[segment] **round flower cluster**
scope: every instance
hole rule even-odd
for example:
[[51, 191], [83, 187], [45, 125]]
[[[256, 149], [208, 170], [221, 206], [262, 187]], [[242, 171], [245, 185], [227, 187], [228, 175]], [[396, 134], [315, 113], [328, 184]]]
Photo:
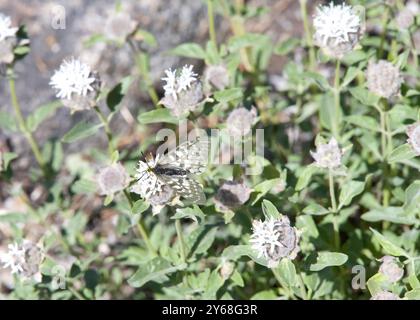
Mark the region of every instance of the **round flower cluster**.
[[399, 93], [402, 80], [399, 69], [391, 63], [385, 60], [381, 60], [376, 63], [372, 61], [370, 61], [366, 72], [367, 86], [370, 91], [381, 97], [389, 99], [395, 96]]
[[403, 277], [404, 273], [404, 269], [400, 266], [395, 258], [391, 256], [384, 256], [379, 260], [383, 262], [382, 263], [379, 269], [379, 272], [387, 277], [389, 281], [393, 283], [398, 281]]
[[329, 5], [317, 7], [313, 22], [315, 30], [314, 39], [316, 44], [329, 56], [340, 59], [347, 53], [354, 49], [360, 39], [363, 32], [362, 29], [361, 20], [359, 16], [352, 7], [344, 4], [339, 5], [335, 5], [332, 1]]
[[116, 163], [101, 169], [98, 174], [97, 183], [98, 183], [99, 191], [101, 195], [111, 195], [121, 191], [125, 189], [128, 185], [130, 181], [130, 178], [124, 167], [120, 163]]
[[341, 166], [343, 151], [339, 148], [338, 143], [334, 137], [326, 144], [319, 144], [315, 152], [310, 151], [311, 156], [315, 159], [315, 165], [321, 168], [330, 169], [336, 169]]
[[250, 133], [253, 125], [257, 116], [257, 113], [255, 107], [253, 107], [249, 110], [243, 107], [240, 107], [233, 110], [229, 115], [226, 121], [226, 127], [230, 136], [235, 137], [242, 137]]
[[100, 83], [99, 77], [96, 73], [91, 71], [90, 67], [79, 60], [72, 58], [73, 59], [63, 61], [58, 70], [56, 70], [50, 81], [50, 84], [57, 92], [56, 96], [63, 101], [64, 105], [72, 110], [72, 112], [89, 109], [96, 105], [96, 99], [99, 93]]
[[229, 84], [230, 78], [229, 79], [229, 74], [227, 68], [223, 65], [211, 65], [206, 68], [204, 75], [205, 82], [216, 88], [218, 90], [222, 90], [226, 88]]
[[298, 230], [290, 225], [289, 219], [285, 216], [282, 216], [278, 219], [271, 218], [264, 221], [258, 220], [253, 220], [253, 232], [250, 239], [251, 246], [257, 253], [259, 258], [264, 257], [267, 261], [270, 268], [277, 266], [281, 259], [286, 258], [291, 259], [295, 259], [300, 249], [298, 245], [300, 236]]
[[176, 196], [176, 194], [173, 189], [169, 186], [167, 185], [163, 185], [161, 190], [156, 192], [150, 196], [149, 201], [149, 202], [152, 206], [152, 211], [154, 216], [155, 215], [161, 212], [161, 211], [166, 205], [170, 205]]
[[244, 204], [249, 198], [252, 190], [242, 181], [225, 181], [220, 188], [219, 188], [214, 200], [217, 209], [221, 211], [226, 211], [237, 208]]
[[12, 274], [17, 274], [22, 276], [28, 278], [38, 275], [40, 265], [44, 258], [43, 250], [39, 246], [32, 242], [28, 240], [24, 240], [22, 244], [16, 244], [18, 243], [8, 245], [8, 252], [0, 257], [0, 261], [3, 263], [3, 267], [11, 269]]
[[401, 300], [397, 295], [391, 292], [385, 291], [381, 291], [373, 295], [370, 299], [371, 300]]
[[176, 70], [172, 71], [171, 69], [165, 70], [166, 77], [161, 79], [167, 83], [163, 87], [165, 92], [163, 97], [160, 102], [164, 106], [169, 109], [174, 116], [179, 117], [183, 116], [196, 109], [204, 99], [202, 84], [197, 78], [197, 74], [193, 73], [193, 65], [185, 65], [180, 71]]

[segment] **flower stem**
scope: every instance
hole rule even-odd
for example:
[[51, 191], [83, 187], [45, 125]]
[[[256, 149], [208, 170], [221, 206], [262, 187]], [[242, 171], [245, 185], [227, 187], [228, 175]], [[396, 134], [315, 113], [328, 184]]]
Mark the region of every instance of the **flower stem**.
[[382, 17], [382, 32], [380, 40], [380, 44], [378, 52], [378, 58], [380, 59], [383, 57], [385, 40], [386, 36], [386, 31], [388, 22], [389, 14], [389, 10], [390, 10], [388, 6], [386, 6]]
[[[140, 216], [137, 226], [138, 230], [146, 245], [146, 246], [151, 254], [155, 256], [158, 256], [158, 254], [156, 250], [153, 246], [151, 242], [147, 232], [141, 220], [141, 216]], [[133, 202], [129, 193], [125, 188], [123, 192], [126, 198], [129, 203], [131, 209], [133, 206]]]
[[176, 219], [175, 221], [175, 225], [179, 243], [180, 247], [181, 258], [184, 263], [186, 262], [186, 252], [184, 240], [182, 231], [182, 227], [180, 221], [180, 219]]
[[112, 132], [110, 128], [109, 123], [107, 119], [98, 106], [95, 106], [94, 109], [98, 116], [98, 117], [100, 120], [104, 125], [105, 130], [108, 141], [108, 151], [111, 157], [115, 150], [113, 143], [113, 139]]
[[9, 83], [11, 98], [12, 105], [15, 112], [18, 123], [21, 131], [25, 136], [29, 143], [34, 155], [36, 160], [40, 167], [45, 177], [49, 176], [45, 161], [40, 151], [39, 147], [34, 138], [31, 132], [27, 126], [25, 119], [24, 119], [16, 93], [14, 77], [12, 74], [9, 78]]
[[218, 46], [217, 45], [217, 41], [216, 34], [215, 30], [214, 17], [213, 0], [207, 0], [208, 19], [209, 29], [209, 33], [210, 39], [217, 51]]
[[[334, 100], [335, 116], [338, 120], [340, 113], [341, 115], [340, 96], [341, 91], [340, 88], [340, 68], [341, 64], [339, 59], [337, 59], [336, 64], [334, 83], [334, 91], [333, 89], [334, 96]], [[337, 140], [340, 140], [340, 134], [337, 120], [332, 123], [333, 124], [332, 128], [333, 134]]]
[[312, 37], [312, 35], [309, 27], [307, 9], [307, 0], [300, 0], [300, 7], [303, 24], [305, 32], [306, 43], [309, 49], [309, 67], [311, 71], [315, 70], [315, 52]]
[[333, 222], [334, 234], [334, 240], [336, 249], [339, 250], [341, 245], [340, 242], [339, 227], [338, 223], [337, 210], [337, 205], [335, 193], [334, 182], [332, 170], [330, 168], [329, 173], [329, 189], [331, 205], [331, 209], [334, 216]]

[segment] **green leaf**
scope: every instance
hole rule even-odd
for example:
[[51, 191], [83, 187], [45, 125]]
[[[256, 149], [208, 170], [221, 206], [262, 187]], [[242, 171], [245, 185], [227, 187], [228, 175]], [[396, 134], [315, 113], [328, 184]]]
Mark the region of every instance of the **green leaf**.
[[379, 101], [380, 97], [377, 96], [366, 89], [361, 87], [353, 87], [355, 88], [350, 88], [349, 90], [352, 96], [364, 105], [369, 106], [376, 106]]
[[405, 194], [404, 211], [408, 213], [413, 212], [420, 212], [420, 180], [419, 182], [418, 180], [414, 182], [406, 189]]
[[[15, 153], [10, 152], [6, 152], [2, 154], [0, 152], [0, 158], [2, 155], [3, 159], [3, 163], [2, 163], [4, 171], [5, 169], [6, 171], [8, 167], [10, 163], [10, 162], [17, 158], [19, 156]], [[0, 171], [2, 171], [1, 168], [0, 166]]]
[[229, 51], [234, 52], [246, 47], [257, 47], [268, 42], [269, 38], [268, 36], [260, 34], [252, 33], [247, 33], [243, 35], [235, 36], [231, 37], [228, 43], [228, 45]]
[[413, 289], [413, 290], [406, 292], [405, 297], [406, 298], [410, 300], [420, 300], [420, 289]]
[[264, 266], [267, 267], [267, 262], [263, 257], [259, 258], [250, 245], [235, 245], [225, 248], [222, 254], [222, 257], [226, 258], [227, 260], [231, 260], [235, 261], [244, 256], [246, 256], [250, 258], [259, 264]]
[[295, 189], [297, 191], [299, 191], [305, 188], [309, 183], [313, 174], [318, 171], [318, 168], [317, 167], [313, 165], [309, 165], [300, 173]]
[[322, 206], [316, 203], [312, 203], [303, 209], [303, 213], [311, 215], [324, 215], [329, 213], [330, 211]]
[[36, 108], [36, 109], [33, 113], [29, 115], [26, 121], [28, 128], [31, 132], [34, 132], [42, 122], [52, 115], [62, 104], [61, 101], [56, 101], [52, 102]]
[[11, 113], [3, 111], [0, 111], [0, 128], [14, 132], [17, 131], [17, 126], [14, 118]]
[[402, 161], [411, 159], [415, 157], [416, 155], [411, 147], [408, 143], [401, 145], [394, 149], [388, 157], [388, 161], [389, 163], [400, 162]]
[[117, 106], [121, 103], [131, 84], [133, 80], [132, 76], [127, 76], [129, 77], [126, 77], [119, 83], [111, 89], [107, 95], [106, 99], [106, 103], [108, 107], [111, 112], [115, 111]]
[[234, 100], [238, 100], [242, 98], [243, 92], [242, 93], [242, 88], [229, 88], [231, 89], [227, 89], [215, 92], [214, 95], [215, 99], [220, 102], [222, 103], [226, 103]]
[[277, 186], [282, 183], [286, 183], [285, 182], [283, 178], [274, 178], [276, 179], [272, 179], [264, 181], [260, 183], [253, 188], [254, 191], [258, 193], [252, 204], [253, 205], [256, 203], [269, 192], [276, 186]]
[[130, 278], [128, 280], [129, 285], [133, 287], [137, 288], [141, 287], [150, 281], [162, 282], [168, 280], [168, 275], [172, 273], [185, 268], [187, 264], [182, 264], [177, 266], [173, 266], [169, 261], [163, 258], [157, 257], [139, 266], [139, 268], [134, 275]]
[[412, 225], [416, 223], [417, 219], [406, 215], [402, 207], [387, 207], [386, 208], [376, 209], [371, 210], [363, 214], [361, 217], [362, 220], [372, 222], [388, 221], [393, 223], [402, 224]]
[[360, 71], [360, 69], [355, 67], [349, 67], [340, 85], [341, 88], [346, 88], [348, 84], [350, 84], [356, 77]]
[[153, 110], [143, 113], [140, 114], [137, 119], [138, 119], [139, 123], [143, 124], [162, 123], [167, 123], [178, 124], [180, 120], [171, 114], [169, 109], [165, 108], [161, 108]]
[[319, 232], [314, 221], [313, 217], [308, 215], [301, 215], [296, 218], [296, 227], [303, 232], [304, 235], [309, 237], [318, 238], [319, 234]]
[[267, 200], [263, 200], [262, 207], [263, 213], [266, 219], [274, 218], [275, 219], [279, 219], [281, 216], [277, 209], [271, 202]]
[[134, 203], [132, 208], [131, 210], [133, 214], [141, 214], [145, 211], [150, 207], [150, 204], [147, 202], [141, 199], [139, 200], [138, 200]]
[[410, 257], [408, 253], [397, 245], [392, 242], [387, 238], [371, 227], [370, 229], [373, 233], [374, 237], [379, 243], [382, 247], [385, 253], [394, 256], [403, 256], [408, 258]]
[[213, 243], [218, 229], [216, 225], [204, 225], [195, 229], [188, 237], [186, 243], [189, 248], [189, 257], [199, 254], [206, 253]]
[[103, 125], [102, 123], [100, 124], [94, 124], [83, 121], [77, 124], [68, 132], [63, 136], [62, 141], [65, 143], [71, 143], [88, 137], [95, 134]]
[[97, 188], [96, 182], [94, 181], [89, 180], [85, 179], [80, 179], [82, 180], [78, 180], [74, 183], [73, 184], [71, 188], [71, 191], [77, 194], [81, 194], [92, 193], [96, 192]]
[[291, 260], [289, 259], [283, 258], [280, 262], [278, 266], [276, 267], [279, 276], [282, 280], [289, 288], [294, 287], [296, 287], [298, 284], [297, 280], [298, 278], [296, 271], [295, 266]]
[[339, 205], [338, 210], [339, 210], [344, 206], [346, 206], [350, 204], [353, 198], [363, 192], [365, 184], [365, 182], [357, 181], [348, 181], [341, 187], [341, 191], [339, 197]]
[[366, 283], [369, 291], [372, 296], [384, 290], [389, 282], [389, 281], [386, 276], [381, 273], [377, 273], [371, 277]]
[[350, 115], [345, 118], [345, 121], [352, 124], [362, 128], [370, 130], [376, 132], [380, 132], [380, 128], [379, 124], [376, 119], [372, 117], [363, 115]]
[[321, 97], [319, 109], [321, 125], [325, 128], [334, 132], [338, 132], [342, 122], [343, 118], [343, 114], [341, 108], [336, 109], [335, 105], [334, 98], [331, 92], [328, 92]]
[[322, 270], [327, 267], [344, 265], [343, 264], [348, 260], [348, 256], [346, 254], [335, 252], [319, 252], [318, 254], [316, 263], [311, 265], [310, 268], [311, 271], [318, 271]]
[[170, 53], [174, 55], [186, 57], [190, 58], [203, 59], [203, 61], [206, 57], [206, 53], [204, 49], [199, 45], [195, 43], [184, 43], [171, 50]]
[[291, 37], [293, 38], [289, 38], [276, 45], [275, 49], [274, 50], [274, 54], [281, 55], [286, 55], [295, 49], [301, 42], [301, 40], [297, 38], [295, 38]]
[[302, 75], [312, 80], [318, 87], [324, 91], [329, 91], [332, 89], [328, 82], [326, 78], [320, 74], [313, 72], [306, 72]]
[[201, 223], [205, 218], [205, 216], [201, 209], [196, 205], [194, 205], [193, 208], [188, 207], [186, 208], [180, 208], [176, 209], [176, 213], [170, 218], [173, 219], [177, 219], [188, 218], [198, 223], [197, 217], [199, 218]]

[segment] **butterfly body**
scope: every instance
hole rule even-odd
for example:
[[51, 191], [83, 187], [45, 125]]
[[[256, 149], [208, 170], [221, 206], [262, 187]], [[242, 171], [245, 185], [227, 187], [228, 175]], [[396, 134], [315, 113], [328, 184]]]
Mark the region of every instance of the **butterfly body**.
[[205, 169], [207, 163], [208, 149], [207, 140], [198, 139], [194, 141], [188, 141], [182, 144], [175, 149], [163, 155], [159, 153], [154, 159], [150, 154], [145, 158], [146, 162], [140, 161], [136, 177], [138, 179], [136, 185], [132, 187], [132, 191], [147, 199], [162, 192], [164, 186], [169, 186], [177, 196], [193, 203], [205, 203], [205, 196], [202, 187], [196, 179], [196, 175], [202, 173]]

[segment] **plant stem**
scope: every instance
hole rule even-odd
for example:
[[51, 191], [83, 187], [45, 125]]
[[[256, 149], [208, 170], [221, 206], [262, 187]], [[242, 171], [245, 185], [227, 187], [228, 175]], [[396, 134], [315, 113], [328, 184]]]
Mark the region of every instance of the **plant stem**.
[[272, 271], [277, 281], [281, 287], [285, 290], [288, 297], [294, 300], [296, 299], [296, 297], [293, 292], [284, 282], [281, 278], [276, 268], [271, 268]]
[[107, 119], [98, 106], [95, 106], [94, 109], [98, 116], [98, 117], [100, 120], [104, 125], [105, 130], [108, 141], [108, 151], [111, 157], [115, 150], [113, 143], [113, 141], [112, 132], [109, 126], [109, 123]]
[[390, 10], [388, 6], [386, 6], [382, 17], [382, 31], [378, 53], [378, 57], [380, 60], [383, 56], [384, 50], [384, 46], [386, 34], [387, 24], [388, 24], [389, 10]]
[[180, 219], [176, 219], [175, 221], [175, 225], [179, 243], [180, 246], [181, 258], [184, 263], [186, 262], [186, 252], [184, 240], [182, 232], [182, 227], [180, 221]]
[[208, 19], [209, 29], [209, 33], [210, 39], [217, 51], [218, 46], [217, 45], [217, 41], [216, 34], [215, 30], [214, 17], [213, 0], [207, 0]]
[[307, 11], [307, 0], [300, 0], [300, 6], [304, 29], [305, 33], [306, 43], [309, 49], [309, 69], [313, 71], [315, 70], [315, 53], [314, 48], [311, 31], [309, 27]]
[[337, 210], [337, 205], [335, 193], [334, 182], [332, 170], [330, 168], [329, 173], [329, 189], [331, 204], [331, 209], [334, 216], [333, 218], [334, 238], [335, 246], [337, 250], [339, 250], [341, 245], [340, 242], [339, 227], [338, 223]]
[[[340, 68], [341, 64], [339, 59], [337, 59], [336, 64], [334, 83], [334, 88], [333, 92], [334, 94], [334, 98], [335, 116], [338, 118], [342, 111], [341, 112], [340, 99], [340, 91], [341, 93], [340, 86]], [[334, 121], [333, 124], [333, 129], [332, 127], [333, 134], [337, 140], [340, 140], [340, 132], [337, 121]]]
[[26, 122], [24, 118], [17, 98], [15, 86], [14, 76], [10, 75], [9, 79], [9, 83], [11, 98], [12, 105], [21, 131], [25, 136], [29, 143], [34, 155], [36, 160], [40, 167], [45, 177], [49, 176], [48, 175], [48, 171], [46, 167], [46, 163], [40, 151], [39, 147], [34, 138], [31, 132], [28, 128]]
[[[158, 256], [158, 254], [151, 242], [147, 232], [141, 220], [141, 216], [140, 216], [137, 226], [138, 230], [146, 245], [146, 246], [151, 254], [155, 256]], [[123, 192], [129, 203], [130, 207], [131, 209], [133, 205], [133, 202], [129, 193], [125, 188]]]

